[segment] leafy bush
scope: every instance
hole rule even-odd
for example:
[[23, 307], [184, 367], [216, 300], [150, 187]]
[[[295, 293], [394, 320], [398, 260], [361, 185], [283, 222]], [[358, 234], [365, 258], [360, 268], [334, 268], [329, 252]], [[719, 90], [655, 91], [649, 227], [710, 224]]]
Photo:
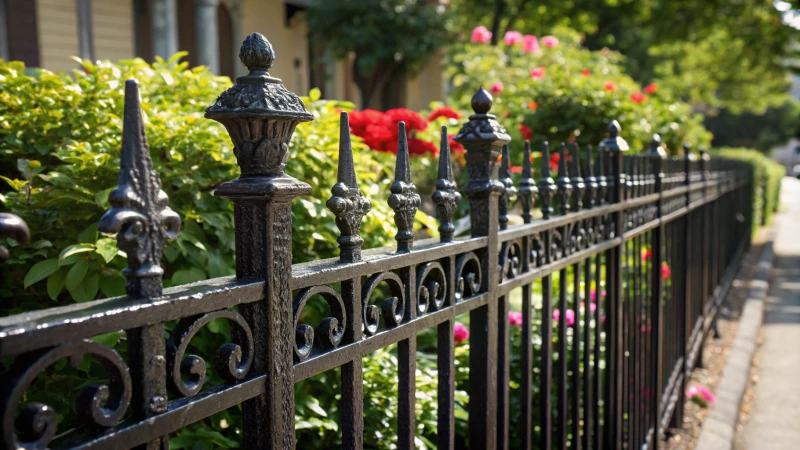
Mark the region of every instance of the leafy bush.
[[745, 162], [751, 166], [754, 179], [753, 190], [753, 228], [754, 232], [763, 225], [770, 223], [773, 216], [779, 208], [780, 198], [781, 181], [786, 172], [784, 167], [757, 150], [741, 148], [721, 148], [714, 151], [714, 155]]
[[508, 40], [511, 44], [493, 46], [476, 41], [453, 46], [448, 55], [447, 72], [453, 88], [449, 101], [467, 111], [473, 94], [480, 85], [493, 92], [494, 100], [492, 111], [512, 134], [517, 155], [521, 154], [521, 138], [529, 135], [536, 150], [543, 140], [549, 140], [551, 145], [574, 140], [582, 145], [596, 145], [604, 136], [609, 121], [615, 119], [620, 122], [623, 136], [634, 151], [644, 151], [654, 132], [660, 134], [669, 151], [676, 151], [685, 140], [697, 146], [707, 146], [712, 136], [702, 127], [702, 118], [692, 113], [689, 105], [679, 101], [653, 84], [643, 88], [623, 72], [623, 56], [613, 51], [590, 51], [580, 47], [580, 38], [573, 32], [561, 28], [556, 37], [542, 38], [542, 46], [534, 36]]
[[[229, 137], [220, 124], [203, 118], [204, 108], [231, 84], [226, 77], [215, 77], [203, 67], [188, 70], [176, 57], [169, 60], [150, 65], [139, 59], [123, 61], [119, 64], [83, 62], [84, 71], [69, 75], [40, 71], [33, 76], [26, 75], [21, 62], [0, 63], [0, 126], [5, 131], [0, 142], [0, 176], [11, 189], [0, 197], [6, 209], [24, 218], [34, 232], [34, 243], [15, 249], [2, 274], [3, 315], [65, 302], [90, 300], [99, 295], [112, 296], [124, 294], [124, 280], [120, 273], [126, 258], [117, 252], [114, 240], [97, 234], [96, 223], [108, 206], [107, 195], [117, 185], [122, 118], [122, 86], [125, 79], [136, 78], [140, 81], [146, 130], [156, 171], [160, 174], [172, 208], [183, 218], [183, 228], [178, 239], [165, 249], [166, 286], [233, 274], [234, 260], [232, 202], [212, 196], [214, 185], [239, 176]], [[336, 177], [338, 157], [338, 111], [353, 108], [348, 102], [321, 101], [316, 90], [305, 101], [315, 120], [297, 127], [286, 172], [312, 185], [312, 193], [293, 202], [293, 247], [295, 262], [335, 256], [338, 232], [332, 215], [324, 206]], [[376, 201], [362, 228], [366, 248], [388, 244], [395, 232], [386, 201], [393, 165], [392, 156], [373, 152], [354, 138], [354, 155], [364, 193]]]

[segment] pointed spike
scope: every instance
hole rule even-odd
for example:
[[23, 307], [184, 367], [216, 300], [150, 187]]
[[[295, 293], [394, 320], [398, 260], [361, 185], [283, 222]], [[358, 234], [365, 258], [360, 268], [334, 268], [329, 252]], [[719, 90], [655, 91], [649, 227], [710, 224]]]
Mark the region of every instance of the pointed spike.
[[344, 184], [350, 188], [358, 188], [355, 170], [350, 131], [348, 112], [342, 111], [340, 115], [340, 131], [339, 154], [337, 181]]
[[587, 160], [587, 169], [586, 167], [587, 178], [593, 178], [594, 176], [593, 161], [593, 149], [590, 143], [586, 146]]
[[503, 184], [504, 188], [503, 192], [500, 197], [498, 202], [499, 210], [499, 223], [501, 229], [506, 229], [509, 220], [508, 217], [508, 213], [511, 200], [516, 196], [516, 189], [514, 186], [510, 170], [510, 156], [508, 144], [502, 146], [501, 159], [501, 165], [499, 175], [499, 181]]
[[530, 141], [526, 140], [524, 144], [524, 149], [522, 171], [522, 179], [532, 178], [532, 174], [533, 170], [532, 171], [531, 150]]
[[550, 171], [550, 158], [549, 143], [545, 140], [542, 147], [542, 174], [545, 179], [551, 176]]
[[559, 149], [558, 178], [568, 178], [566, 167], [566, 159], [567, 155], [565, 143], [561, 142]]
[[499, 173], [500, 178], [506, 178], [511, 176], [510, 169], [510, 155], [509, 148], [508, 144], [504, 144], [502, 148], [501, 158], [500, 175]]
[[452, 170], [450, 156], [451, 151], [450, 150], [449, 139], [446, 126], [442, 126], [441, 132], [440, 149], [438, 172], [438, 178], [452, 181]]
[[405, 122], [400, 121], [398, 125], [399, 129], [399, 137], [397, 155], [395, 174], [395, 180], [407, 183], [411, 183], [409, 154], [408, 147]]

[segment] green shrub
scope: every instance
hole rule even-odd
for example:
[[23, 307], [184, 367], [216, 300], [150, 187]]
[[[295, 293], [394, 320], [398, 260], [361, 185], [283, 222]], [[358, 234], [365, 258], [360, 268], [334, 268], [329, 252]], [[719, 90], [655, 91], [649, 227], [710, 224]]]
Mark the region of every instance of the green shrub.
[[754, 179], [753, 190], [753, 232], [757, 231], [761, 226], [770, 223], [773, 216], [779, 208], [780, 198], [781, 181], [785, 173], [785, 168], [778, 163], [756, 150], [741, 148], [721, 148], [714, 151], [714, 155], [745, 162], [751, 166]]
[[[109, 206], [107, 196], [117, 183], [121, 140], [123, 81], [133, 77], [140, 81], [146, 130], [152, 157], [172, 207], [183, 219], [182, 233], [165, 249], [166, 286], [234, 274], [234, 257], [232, 203], [212, 195], [214, 185], [239, 176], [229, 137], [220, 124], [203, 118], [204, 111], [231, 83], [226, 77], [215, 77], [202, 66], [189, 70], [175, 58], [150, 65], [139, 59], [110, 63], [83, 63], [84, 70], [71, 76], [41, 71], [29, 77], [20, 62], [0, 62], [0, 155], [0, 175], [10, 189], [0, 197], [5, 209], [23, 217], [34, 232], [34, 243], [14, 249], [2, 273], [3, 315], [59, 304], [90, 300], [99, 295], [111, 296], [124, 294], [124, 280], [120, 273], [126, 258], [116, 252], [114, 240], [97, 234], [95, 223]], [[317, 90], [304, 100], [316, 120], [297, 127], [286, 172], [312, 185], [312, 193], [293, 202], [293, 247], [295, 262], [336, 256], [338, 231], [333, 216], [324, 206], [336, 178], [339, 140], [338, 111], [353, 108], [348, 102], [321, 101]], [[384, 245], [391, 241], [395, 231], [386, 199], [393, 172], [393, 156], [370, 151], [355, 138], [354, 155], [364, 193], [373, 199], [373, 209], [362, 224], [366, 248]]]
[[[569, 29], [556, 32], [559, 42], [555, 47], [540, 46], [540, 52], [525, 52], [522, 44], [492, 46], [478, 43], [464, 43], [454, 46], [448, 55], [447, 73], [453, 88], [449, 103], [469, 111], [470, 98], [480, 85], [488, 90], [497, 83], [502, 83], [502, 91], [494, 93], [493, 112], [512, 135], [517, 155], [521, 155], [522, 124], [531, 130], [534, 149], [538, 150], [542, 141], [549, 140], [551, 147], [574, 138], [581, 145], [596, 144], [604, 137], [609, 120], [619, 120], [623, 135], [633, 151], [644, 151], [655, 133], [660, 134], [669, 151], [674, 153], [685, 140], [697, 146], [708, 146], [711, 136], [702, 125], [702, 117], [692, 113], [690, 105], [678, 101], [669, 93], [653, 85], [646, 92], [623, 71], [623, 56], [613, 51], [590, 51], [580, 47], [580, 37]], [[536, 68], [545, 70], [535, 77], [531, 74]]]

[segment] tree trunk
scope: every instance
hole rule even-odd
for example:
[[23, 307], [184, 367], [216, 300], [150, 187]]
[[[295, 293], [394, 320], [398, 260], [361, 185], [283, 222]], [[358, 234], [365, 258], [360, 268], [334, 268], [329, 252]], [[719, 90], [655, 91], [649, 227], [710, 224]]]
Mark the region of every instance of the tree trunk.
[[[369, 108], [375, 98], [376, 94], [379, 94], [387, 83], [398, 66], [396, 62], [389, 62], [383, 61], [379, 62], [369, 75], [364, 75], [360, 72], [358, 66], [359, 56], [357, 55], [353, 62], [353, 78], [361, 94], [361, 103], [362, 109]], [[379, 108], [380, 101], [375, 105]]]
[[497, 46], [498, 45], [500, 37], [501, 20], [506, 8], [506, 0], [495, 0], [495, 10], [493, 15], [491, 33], [492, 31], [491, 44]]

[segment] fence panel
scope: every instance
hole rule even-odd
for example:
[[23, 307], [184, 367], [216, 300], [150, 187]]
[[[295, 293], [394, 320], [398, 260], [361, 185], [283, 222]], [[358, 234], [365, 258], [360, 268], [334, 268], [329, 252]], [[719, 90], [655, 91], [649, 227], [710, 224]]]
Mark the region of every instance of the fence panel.
[[[471, 236], [455, 238], [454, 215], [462, 196], [452, 174], [447, 129], [443, 128], [436, 191], [431, 195], [440, 219], [440, 238], [415, 241], [413, 222], [421, 201], [411, 174], [405, 127], [401, 122], [395, 176], [388, 203], [395, 213], [397, 247], [362, 250], [361, 223], [373, 203], [359, 191], [346, 112], [342, 112], [338, 176], [327, 204], [339, 229], [340, 258], [292, 265], [292, 200], [311, 191], [309, 185], [284, 172], [292, 134], [299, 123], [313, 119], [299, 99], [268, 73], [275, 56], [266, 38], [252, 33], [243, 44], [241, 58], [250, 71], [206, 110], [206, 117], [222, 123], [230, 133], [242, 177], [219, 184], [214, 193], [235, 202], [236, 275], [162, 290], [160, 259], [166, 240], [177, 236], [181, 220], [171, 210], [149, 156], [136, 81], [127, 81], [119, 187], [109, 196], [112, 206], [97, 229], [117, 235], [119, 248], [128, 254], [127, 295], [0, 318], [0, 357], [3, 363], [2, 421], [4, 448], [167, 448], [171, 433], [241, 403], [243, 448], [287, 449], [295, 447], [295, 383], [340, 367], [343, 448], [364, 448], [364, 356], [397, 344], [397, 446], [403, 450], [417, 446], [416, 404], [417, 334], [435, 328], [438, 385], [436, 441], [439, 447], [581, 449], [658, 448], [666, 427], [682, 421], [683, 391], [690, 372], [701, 360], [702, 343], [715, 326], [715, 316], [750, 240], [752, 175], [745, 165], [728, 160], [690, 159], [666, 158], [657, 135], [646, 154], [632, 156], [615, 120], [596, 150], [560, 144], [558, 172], [550, 176], [550, 145], [544, 143], [540, 180], [534, 180], [530, 143], [525, 143], [521, 179], [517, 188], [510, 173], [509, 134], [491, 113], [492, 97], [481, 88], [472, 99], [473, 113], [455, 137], [465, 148], [469, 180], [462, 190], [469, 204]], [[63, 358], [78, 366], [87, 355], [101, 364], [108, 382], [85, 386], [70, 407], [55, 408], [33, 399], [38, 376], [65, 370]], [[470, 320], [468, 435], [456, 436], [456, 316], [468, 313]], [[229, 322], [232, 339], [211, 354], [188, 355], [192, 337], [216, 318]], [[314, 296], [326, 301], [331, 314], [315, 327], [303, 323], [303, 310]], [[21, 221], [5, 213], [0, 216], [0, 232], [24, 243], [29, 234]], [[122, 353], [91, 338], [126, 329], [127, 349]], [[512, 325], [521, 326], [520, 366], [512, 365]], [[223, 384], [206, 386], [211, 361]], [[511, 297], [521, 290], [522, 314], [513, 313]], [[58, 421], [73, 409], [81, 425]], [[524, 223], [511, 226], [509, 217], [518, 207]]]

